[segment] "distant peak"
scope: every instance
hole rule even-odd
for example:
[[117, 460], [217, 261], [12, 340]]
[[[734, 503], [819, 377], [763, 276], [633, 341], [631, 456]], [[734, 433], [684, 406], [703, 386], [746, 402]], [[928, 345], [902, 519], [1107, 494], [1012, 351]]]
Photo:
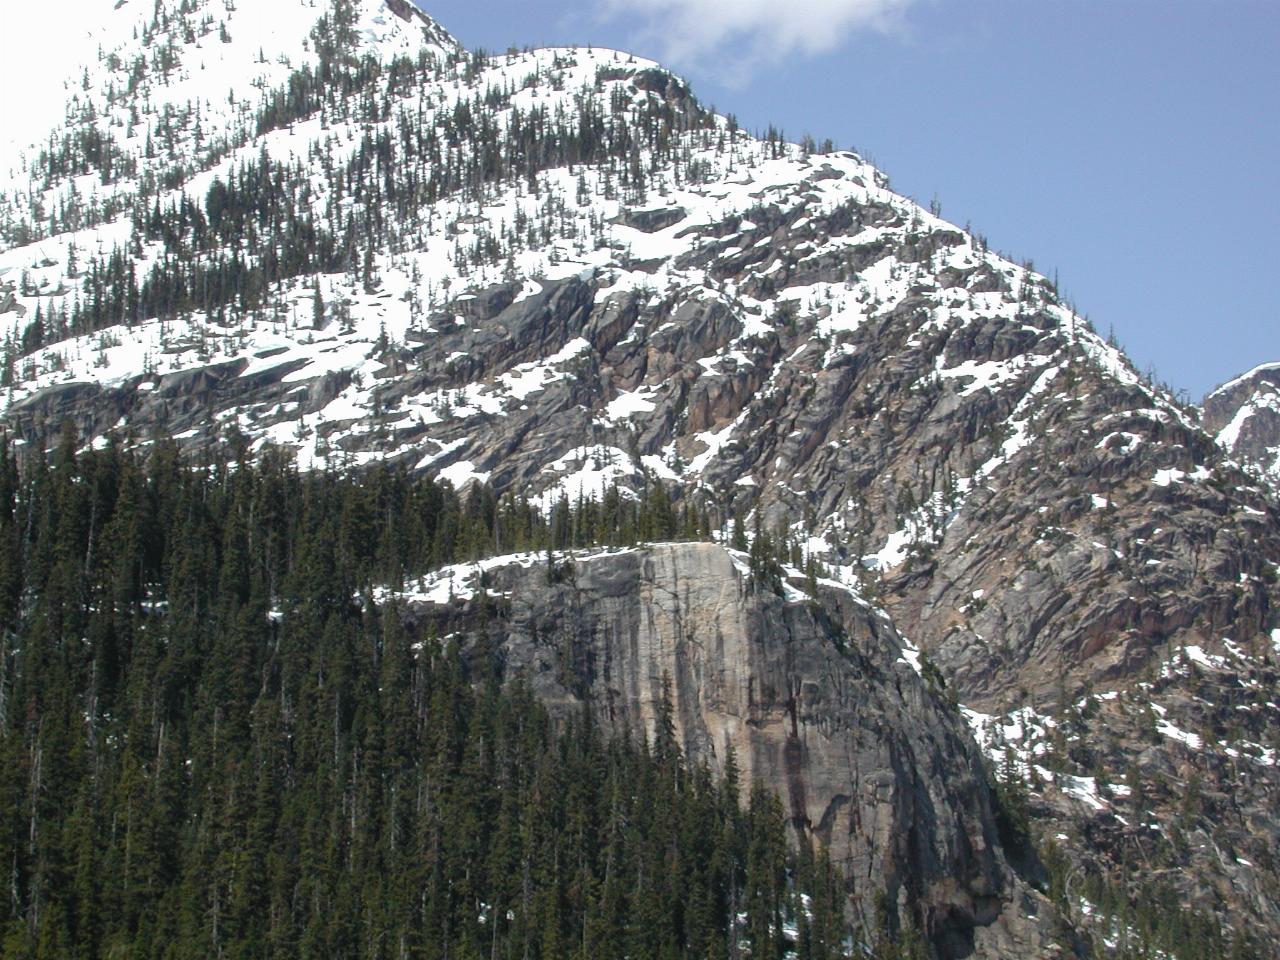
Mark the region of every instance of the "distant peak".
[[1264, 374], [1271, 373], [1280, 373], [1280, 361], [1273, 361], [1260, 364], [1247, 372], [1219, 386], [1207, 394], [1206, 400], [1226, 393], [1243, 384]]

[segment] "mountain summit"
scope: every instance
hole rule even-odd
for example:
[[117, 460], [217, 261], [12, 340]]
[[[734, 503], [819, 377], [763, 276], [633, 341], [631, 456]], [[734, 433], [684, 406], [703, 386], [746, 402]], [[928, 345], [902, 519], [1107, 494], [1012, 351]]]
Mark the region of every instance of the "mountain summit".
[[1205, 397], [1202, 405], [1205, 426], [1235, 459], [1253, 468], [1271, 483], [1274, 489], [1280, 490], [1280, 363], [1263, 364], [1217, 388]]
[[[657, 64], [617, 51], [579, 47], [470, 54], [404, 0], [247, 4], [164, 1], [108, 14], [138, 25], [85, 70], [61, 123], [19, 160], [0, 190], [0, 414], [22, 460], [37, 462], [69, 422], [81, 450], [145, 449], [173, 440], [192, 464], [236, 454], [319, 474], [390, 465], [464, 490], [475, 504], [516, 503], [550, 517], [609, 503], [680, 515], [715, 548], [647, 546], [643, 559], [584, 558], [581, 590], [527, 576], [528, 558], [420, 574], [419, 591], [382, 586], [473, 653], [496, 646], [536, 676], [548, 703], [582, 702], [622, 730], [656, 723], [662, 670], [676, 677], [674, 713], [688, 756], [722, 765], [727, 742], [785, 799], [795, 835], [821, 840], [880, 887], [860, 887], [864, 912], [917, 917], [937, 956], [1035, 956], [1053, 940], [1097, 956], [1131, 935], [1184, 958], [1140, 904], [1152, 884], [1205, 929], [1256, 930], [1262, 944], [1280, 940], [1275, 684], [1280, 516], [1274, 497], [1230, 459], [1189, 410], [1144, 377], [1069, 306], [1051, 281], [892, 190], [888, 178], [853, 152], [742, 131]], [[1048, 847], [1024, 863], [1001, 847], [993, 791], [1020, 792]], [[512, 608], [496, 621], [483, 584], [496, 582]], [[555, 658], [539, 645], [550, 628], [573, 640]], [[1001, 770], [983, 772], [960, 719]], [[619, 624], [652, 645], [618, 646]], [[773, 600], [727, 585], [768, 583]], [[776, 661], [772, 629], [794, 653]]]

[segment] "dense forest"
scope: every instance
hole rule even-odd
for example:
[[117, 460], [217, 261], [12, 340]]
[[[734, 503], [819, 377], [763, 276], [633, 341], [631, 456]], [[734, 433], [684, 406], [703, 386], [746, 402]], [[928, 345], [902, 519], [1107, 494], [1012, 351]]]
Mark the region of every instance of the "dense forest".
[[408, 628], [397, 603], [374, 604], [371, 587], [452, 560], [504, 549], [634, 537], [639, 530], [677, 536], [682, 518], [658, 497], [615, 503], [611, 519], [600, 504], [567, 506], [546, 519], [530, 506], [383, 469], [360, 475], [302, 474], [274, 457], [189, 466], [166, 444], [144, 457], [115, 448], [78, 453], [70, 430], [53, 457], [19, 467], [7, 448], [0, 457], [0, 852], [5, 880], [0, 912], [4, 957], [762, 957], [843, 955], [855, 942], [844, 924], [844, 887], [824, 859], [788, 853], [782, 804], [771, 794], [683, 761], [668, 708], [653, 737], [606, 739], [588, 714], [558, 725], [521, 687], [462, 655], [456, 643]]

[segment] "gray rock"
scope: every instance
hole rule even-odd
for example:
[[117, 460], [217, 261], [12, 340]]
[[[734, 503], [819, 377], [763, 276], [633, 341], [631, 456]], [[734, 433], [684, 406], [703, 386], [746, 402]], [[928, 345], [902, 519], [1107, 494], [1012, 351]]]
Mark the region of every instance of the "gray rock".
[[502, 676], [522, 679], [557, 715], [570, 716], [589, 704], [598, 722], [618, 735], [652, 736], [667, 680], [679, 738], [688, 760], [720, 770], [731, 750], [747, 784], [757, 780], [780, 787], [797, 843], [822, 842], [853, 883], [859, 915], [870, 930], [877, 896], [887, 894], [889, 903], [911, 902], [942, 957], [1010, 957], [1030, 955], [1044, 945], [1049, 905], [1014, 875], [999, 848], [983, 764], [954, 708], [929, 690], [901, 657], [902, 641], [884, 616], [849, 596], [828, 598], [841, 617], [834, 621], [814, 602], [788, 602], [766, 591], [752, 592], [724, 549], [712, 544], [664, 544], [573, 561], [567, 582], [549, 584], [545, 565], [502, 567], [490, 573], [488, 590], [505, 600], [463, 607], [417, 609], [416, 618], [441, 620], [440, 629], [463, 638], [466, 655], [498, 663]]
[[1216, 437], [1231, 456], [1256, 471], [1275, 491], [1280, 492], [1280, 363], [1263, 365], [1209, 393], [1202, 403], [1204, 427]]

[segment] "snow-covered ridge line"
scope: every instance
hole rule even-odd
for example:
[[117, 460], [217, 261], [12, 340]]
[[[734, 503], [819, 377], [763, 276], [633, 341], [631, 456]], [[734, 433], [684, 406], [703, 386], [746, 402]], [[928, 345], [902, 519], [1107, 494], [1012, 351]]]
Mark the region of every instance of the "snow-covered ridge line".
[[[271, 0], [237, 5], [229, 0], [189, 0], [182, 10], [166, 0], [159, 3], [123, 2], [98, 4], [99, 20], [79, 25], [97, 44], [97, 61], [77, 66], [70, 77], [47, 78], [67, 91], [66, 120], [88, 121], [110, 137], [119, 128], [138, 141], [157, 131], [149, 117], [196, 104], [207, 131], [237, 121], [236, 91], [241, 91], [241, 102], [256, 104], [259, 92], [282, 86], [293, 71], [318, 63], [318, 53], [310, 35], [323, 16], [332, 18], [341, 5], [310, 0]], [[385, 61], [426, 50], [439, 57], [461, 54], [462, 48], [445, 30], [408, 0], [344, 0], [357, 50]], [[14, 159], [32, 161], [50, 140], [42, 135]], [[128, 71], [127, 97], [120, 96], [121, 73]], [[146, 131], [133, 129], [141, 122]]]
[[1280, 370], [1280, 361], [1273, 361], [1260, 364], [1247, 372], [1211, 390], [1206, 396], [1206, 400], [1226, 393], [1260, 373], [1275, 370]]
[[1280, 493], [1280, 362], [1262, 364], [1245, 374], [1216, 389], [1205, 397], [1202, 407], [1202, 417], [1207, 428], [1213, 432], [1219, 445], [1236, 461], [1268, 483], [1275, 492]]

